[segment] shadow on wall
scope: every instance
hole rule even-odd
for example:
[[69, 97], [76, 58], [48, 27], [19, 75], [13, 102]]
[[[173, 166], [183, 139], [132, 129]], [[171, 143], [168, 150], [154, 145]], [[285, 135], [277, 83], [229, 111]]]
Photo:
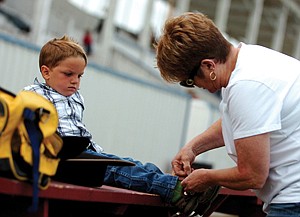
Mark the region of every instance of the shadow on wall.
[[208, 169], [212, 169], [213, 167], [213, 165], [208, 163], [202, 162], [195, 162], [192, 164], [192, 168], [195, 169], [202, 169], [200, 168]]

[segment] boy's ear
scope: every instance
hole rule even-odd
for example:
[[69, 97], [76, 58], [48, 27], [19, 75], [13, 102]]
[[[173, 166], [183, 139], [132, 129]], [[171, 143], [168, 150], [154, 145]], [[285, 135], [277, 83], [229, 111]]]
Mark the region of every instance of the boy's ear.
[[48, 67], [44, 65], [42, 65], [40, 71], [41, 69], [41, 73], [44, 79], [47, 80], [48, 79], [50, 75], [49, 76], [49, 71], [50, 71]]

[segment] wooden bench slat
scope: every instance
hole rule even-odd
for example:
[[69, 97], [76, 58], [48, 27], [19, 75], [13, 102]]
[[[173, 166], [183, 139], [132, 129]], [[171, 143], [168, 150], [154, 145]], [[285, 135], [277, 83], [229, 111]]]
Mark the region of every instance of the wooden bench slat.
[[[55, 181], [51, 181], [51, 182], [48, 188], [44, 190], [40, 190], [39, 195], [40, 198], [55, 199], [72, 200], [76, 201], [99, 202], [113, 203], [126, 204], [145, 205], [152, 206], [165, 206], [161, 199], [159, 195], [144, 193], [125, 189], [108, 186], [104, 185], [95, 188], [79, 186]], [[4, 178], [0, 178], [0, 193], [13, 195], [26, 196], [32, 196], [32, 188], [30, 184], [25, 182]]]

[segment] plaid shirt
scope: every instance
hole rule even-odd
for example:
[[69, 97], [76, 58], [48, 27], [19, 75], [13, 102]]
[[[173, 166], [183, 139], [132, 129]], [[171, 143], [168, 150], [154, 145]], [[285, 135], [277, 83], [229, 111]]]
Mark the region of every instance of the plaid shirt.
[[83, 122], [84, 100], [82, 96], [78, 91], [71, 95], [67, 97], [60, 94], [55, 90], [44, 83], [40, 83], [35, 77], [34, 84], [26, 87], [23, 89], [26, 90], [33, 91], [43, 96], [54, 104], [58, 113], [59, 118], [59, 122], [57, 130], [61, 136], [73, 136], [86, 137], [90, 139], [91, 143], [96, 151], [100, 153], [104, 150], [100, 146], [92, 141], [92, 136], [90, 132], [86, 128]]

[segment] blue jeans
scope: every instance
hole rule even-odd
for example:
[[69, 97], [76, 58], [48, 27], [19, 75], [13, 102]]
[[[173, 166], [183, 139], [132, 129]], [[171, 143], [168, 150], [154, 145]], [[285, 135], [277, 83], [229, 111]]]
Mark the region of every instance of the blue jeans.
[[300, 203], [273, 203], [271, 204], [270, 205], [270, 209], [268, 213], [267, 217], [300, 217]]
[[164, 173], [155, 165], [151, 163], [147, 163], [143, 164], [139, 161], [135, 160], [131, 158], [122, 158], [118, 156], [106, 153], [98, 153], [91, 150], [87, 150], [87, 152], [97, 155], [111, 158], [124, 160], [132, 162], [136, 164], [136, 166], [112, 166], [108, 164], [103, 184], [107, 185], [129, 189], [137, 191], [156, 194], [160, 195], [164, 202], [170, 203], [171, 199], [173, 195], [173, 191], [178, 181], [178, 177], [168, 174]]

